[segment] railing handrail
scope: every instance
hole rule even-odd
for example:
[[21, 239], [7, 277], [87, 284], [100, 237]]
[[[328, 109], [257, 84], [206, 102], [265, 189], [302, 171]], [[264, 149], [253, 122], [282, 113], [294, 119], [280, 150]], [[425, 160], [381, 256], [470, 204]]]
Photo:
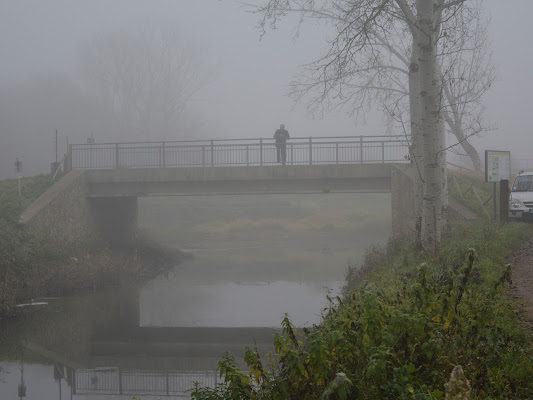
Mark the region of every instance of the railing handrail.
[[[210, 144], [216, 142], [256, 142], [268, 140], [274, 142], [275, 139], [271, 137], [255, 137], [253, 138], [243, 138], [221, 139], [202, 139], [180, 140], [166, 140], [156, 141], [134, 142], [113, 142], [91, 143], [84, 143], [72, 144], [72, 146], [89, 147], [93, 146], [93, 147], [109, 145], [162, 145], [160, 144], [170, 145], [174, 143], [203, 143]], [[300, 140], [308, 142], [310, 138], [314, 141], [318, 140], [324, 143], [323, 140], [344, 139], [353, 139], [362, 140], [366, 143], [374, 141], [374, 142], [409, 141], [404, 135], [360, 135], [358, 136], [330, 136], [326, 137], [322, 136], [304, 136], [292, 137], [288, 140], [292, 142]], [[374, 140], [365, 141], [365, 138], [370, 138]]]
[[[179, 147], [184, 148], [212, 147], [210, 143], [196, 144], [170, 145], [166, 142], [164, 148], [170, 149]], [[153, 149], [162, 148], [162, 145], [154, 145], [153, 143], [149, 146], [119, 146], [120, 149]], [[329, 142], [312, 142], [315, 144], [319, 145], [347, 144], [359, 144], [359, 141], [345, 141], [341, 142], [335, 141]], [[226, 144], [216, 144], [215, 147], [246, 146], [254, 145], [259, 146], [259, 142], [255, 143], [248, 143]], [[367, 144], [380, 143], [406, 143], [406, 141], [400, 140], [394, 140], [390, 141], [366, 141], [361, 143]], [[115, 148], [117, 144], [102, 144], [98, 149]], [[288, 142], [287, 145], [308, 145], [308, 142]], [[77, 145], [73, 145], [73, 149], [82, 149], [88, 147], [74, 147]], [[276, 144], [274, 142], [266, 144]], [[96, 145], [87, 145], [91, 147]]]

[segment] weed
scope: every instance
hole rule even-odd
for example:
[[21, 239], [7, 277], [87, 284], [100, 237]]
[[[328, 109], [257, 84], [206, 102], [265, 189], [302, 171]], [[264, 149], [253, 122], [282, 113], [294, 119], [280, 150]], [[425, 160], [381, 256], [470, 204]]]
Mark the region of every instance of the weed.
[[331, 299], [319, 326], [299, 332], [286, 315], [282, 322], [282, 331], [274, 340], [275, 351], [262, 361], [254, 349], [247, 349], [248, 374], [237, 369], [229, 354], [219, 364], [224, 383], [214, 389], [195, 387], [192, 394], [195, 399], [371, 399], [380, 398], [403, 399], [444, 399], [470, 395], [472, 399], [530, 398], [532, 388], [529, 376], [533, 376], [533, 353], [530, 338], [523, 334], [507, 294], [512, 271], [505, 263], [506, 256], [532, 233], [531, 227], [520, 224], [501, 225], [488, 223], [450, 224], [440, 253], [430, 259], [416, 252], [412, 242], [391, 241], [385, 249], [372, 248], [368, 251], [363, 268], [353, 273], [350, 285], [346, 287], [343, 298]]

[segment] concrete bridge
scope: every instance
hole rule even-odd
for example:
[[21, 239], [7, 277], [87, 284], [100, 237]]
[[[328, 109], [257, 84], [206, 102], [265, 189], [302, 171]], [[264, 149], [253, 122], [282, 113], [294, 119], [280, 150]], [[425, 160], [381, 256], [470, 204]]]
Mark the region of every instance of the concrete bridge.
[[212, 195], [357, 192], [392, 192], [393, 233], [401, 233], [412, 218], [413, 205], [412, 174], [407, 143], [403, 137], [359, 137], [333, 138], [293, 138], [287, 145], [287, 162], [283, 165], [276, 162], [274, 141], [264, 139], [179, 142], [85, 144], [70, 146], [66, 164], [67, 174], [22, 213], [21, 222], [33, 229], [55, 234], [76, 236], [94, 232], [107, 241], [126, 245], [134, 240], [137, 228], [137, 198], [146, 196]]

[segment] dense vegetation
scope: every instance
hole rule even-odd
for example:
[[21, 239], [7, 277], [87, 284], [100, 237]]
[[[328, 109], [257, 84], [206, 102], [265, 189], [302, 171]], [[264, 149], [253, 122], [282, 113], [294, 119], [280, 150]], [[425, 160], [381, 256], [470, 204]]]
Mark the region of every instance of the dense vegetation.
[[33, 201], [53, 183], [47, 175], [41, 175], [20, 179], [20, 197], [19, 193], [19, 180], [13, 179], [0, 181], [0, 316], [12, 315], [16, 302], [24, 300], [22, 293], [36, 294], [36, 288], [43, 279], [43, 275], [53, 264], [65, 259], [65, 255], [53, 246], [44, 238], [40, 238], [25, 231], [18, 224], [21, 210]]
[[351, 269], [344, 297], [333, 299], [319, 326], [301, 331], [295, 328], [288, 317], [283, 321], [281, 334], [274, 341], [275, 353], [263, 358], [252, 348], [246, 349], [247, 372], [241, 371], [231, 355], [227, 354], [219, 363], [220, 372], [225, 381], [215, 389], [196, 387], [191, 396], [197, 400], [220, 399], [444, 399], [445, 385], [455, 367], [460, 365], [470, 383], [472, 399], [532, 398], [533, 354], [530, 337], [523, 330], [508, 292], [513, 269], [505, 263], [506, 256], [530, 237], [533, 229], [530, 225], [518, 224], [499, 225], [487, 222], [457, 223], [449, 226], [441, 251], [435, 257], [425, 257], [415, 251], [412, 242], [391, 241], [385, 250], [375, 249], [370, 250], [362, 266]]

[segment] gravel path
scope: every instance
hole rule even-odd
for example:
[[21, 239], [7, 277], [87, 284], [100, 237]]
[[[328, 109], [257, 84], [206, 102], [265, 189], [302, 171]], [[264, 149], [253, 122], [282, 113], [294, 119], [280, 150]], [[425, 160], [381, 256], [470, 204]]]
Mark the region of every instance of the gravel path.
[[512, 295], [523, 305], [523, 312], [522, 317], [526, 325], [533, 331], [533, 236], [526, 244], [524, 247], [514, 253], [509, 260], [513, 267], [512, 283], [511, 290]]

